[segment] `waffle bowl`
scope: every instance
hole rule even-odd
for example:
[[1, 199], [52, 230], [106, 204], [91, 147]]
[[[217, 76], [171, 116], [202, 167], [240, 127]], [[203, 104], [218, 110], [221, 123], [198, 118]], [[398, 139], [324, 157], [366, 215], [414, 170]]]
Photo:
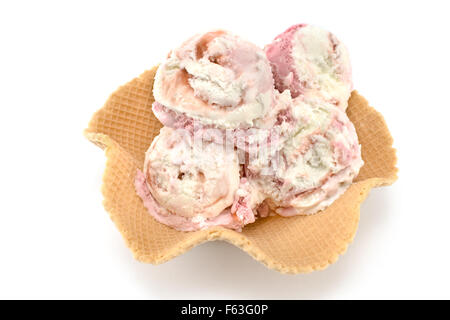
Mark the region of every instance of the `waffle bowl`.
[[362, 157], [365, 163], [356, 179], [346, 192], [327, 209], [314, 215], [285, 218], [278, 216], [259, 219], [254, 223], [246, 226], [241, 233], [221, 227], [217, 227], [193, 232], [183, 232], [175, 230], [154, 220], [144, 206], [134, 187], [134, 181], [137, 169], [142, 169], [146, 150], [163, 125], [152, 114], [151, 105], [154, 101], [152, 90], [154, 78], [157, 66], [122, 86], [111, 95], [103, 107], [94, 114], [84, 135], [92, 142], [104, 150], [107, 158], [102, 187], [105, 208], [138, 261], [155, 264], [163, 263], [206, 241], [225, 240], [240, 248], [267, 267], [283, 273], [304, 273], [322, 269], [335, 262], [353, 240], [359, 222], [360, 206], [372, 188], [392, 184], [397, 178], [396, 155], [392, 145], [393, 141], [382, 115], [372, 108], [362, 96], [353, 90], [349, 103], [347, 114], [354, 124], [362, 147]]

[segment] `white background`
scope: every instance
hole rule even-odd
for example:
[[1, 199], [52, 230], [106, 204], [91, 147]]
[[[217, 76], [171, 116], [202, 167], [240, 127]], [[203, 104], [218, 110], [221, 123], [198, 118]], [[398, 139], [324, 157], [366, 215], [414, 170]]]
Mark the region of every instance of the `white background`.
[[[362, 298], [450, 298], [450, 219], [449, 150], [450, 70], [449, 11], [445, 1], [353, 1], [203, 1], [161, 1], [134, 1], [62, 1], [1, 1], [0, 9], [0, 298], [268, 298], [305, 299]], [[162, 60], [169, 50], [191, 35], [213, 28], [228, 29], [262, 46], [291, 25], [301, 22], [316, 24], [334, 32], [348, 47], [352, 58], [355, 87], [384, 115], [398, 150], [399, 179], [393, 186], [374, 190], [362, 206], [360, 226], [353, 243], [337, 263], [323, 271], [305, 275], [285, 275], [269, 270], [235, 247], [223, 242], [203, 244], [163, 265], [153, 266], [136, 262], [103, 208], [100, 189], [105, 160], [104, 153], [81, 135], [91, 116], [116, 88]]]

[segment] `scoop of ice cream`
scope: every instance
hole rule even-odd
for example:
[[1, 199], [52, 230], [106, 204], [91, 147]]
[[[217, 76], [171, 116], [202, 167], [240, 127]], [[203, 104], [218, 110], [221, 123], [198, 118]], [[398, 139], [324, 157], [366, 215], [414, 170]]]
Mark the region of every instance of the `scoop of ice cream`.
[[254, 187], [246, 178], [240, 178], [240, 168], [236, 153], [232, 151], [224, 152], [223, 146], [214, 143], [202, 142], [202, 146], [198, 146], [189, 133], [168, 128], [162, 128], [159, 136], [155, 138], [147, 153], [143, 172], [138, 170], [135, 180], [135, 187], [149, 213], [159, 222], [181, 231], [193, 231], [216, 226], [220, 226], [240, 231], [246, 224], [254, 222], [258, 213], [266, 214], [266, 206], [259, 208], [264, 199], [258, 188]]
[[265, 52], [271, 64], [276, 88], [281, 91], [289, 89], [293, 98], [303, 94], [321, 95], [325, 100], [336, 105], [345, 111], [352, 88], [351, 67], [347, 49], [334, 35], [327, 31], [317, 27], [303, 24], [299, 24], [291, 27], [275, 38], [273, 42], [265, 47]]
[[156, 101], [169, 109], [185, 115], [206, 125], [211, 124], [221, 128], [233, 128], [251, 126], [254, 120], [262, 117], [267, 113], [273, 102], [273, 79], [269, 62], [263, 50], [253, 44], [227, 32], [219, 30], [195, 36], [170, 53], [166, 61], [158, 68], [153, 89], [153, 93]]
[[220, 145], [203, 141], [196, 143], [191, 135], [181, 130], [175, 130], [165, 127], [160, 130], [160, 135], [155, 138], [147, 152], [144, 167], [144, 172], [148, 188], [156, 202], [170, 213], [187, 218], [194, 218], [199, 216], [203, 218], [211, 218], [217, 216], [226, 208], [232, 205], [240, 182], [238, 157], [234, 151], [228, 152]]
[[261, 158], [249, 164], [249, 169], [253, 176], [269, 199], [269, 204], [279, 214], [285, 216], [314, 213], [325, 208], [344, 192], [358, 173], [363, 163], [357, 136], [353, 125], [343, 111], [316, 98], [307, 100], [301, 99], [296, 100], [296, 112], [303, 120], [296, 134], [286, 142], [282, 150], [273, 157], [267, 159]]

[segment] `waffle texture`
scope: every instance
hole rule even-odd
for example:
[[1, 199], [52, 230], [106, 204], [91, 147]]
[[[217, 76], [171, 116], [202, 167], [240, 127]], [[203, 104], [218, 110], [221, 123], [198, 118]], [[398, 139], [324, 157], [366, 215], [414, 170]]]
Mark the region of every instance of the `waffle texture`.
[[241, 233], [219, 227], [192, 232], [180, 232], [159, 223], [150, 216], [134, 189], [134, 180], [137, 169], [142, 169], [146, 150], [162, 126], [152, 113], [151, 106], [153, 102], [152, 89], [156, 66], [121, 87], [111, 95], [103, 107], [94, 114], [84, 135], [92, 142], [104, 149], [107, 159], [103, 180], [102, 192], [104, 197], [104, 207], [119, 230], [137, 260], [154, 264], [163, 263], [183, 253], [202, 242], [214, 240], [225, 240], [237, 246], [268, 267], [283, 273], [304, 273], [325, 268], [338, 259], [339, 255], [345, 252], [349, 243], [353, 240], [359, 221], [360, 205], [373, 187], [391, 185], [397, 178], [396, 155], [392, 145], [393, 141], [382, 115], [368, 105], [367, 101], [355, 91], [352, 93], [347, 111], [349, 117], [355, 125], [362, 148], [362, 157], [365, 162], [358, 177], [347, 191], [326, 210], [314, 215], [285, 218], [276, 216], [260, 219], [255, 223], [245, 227]]

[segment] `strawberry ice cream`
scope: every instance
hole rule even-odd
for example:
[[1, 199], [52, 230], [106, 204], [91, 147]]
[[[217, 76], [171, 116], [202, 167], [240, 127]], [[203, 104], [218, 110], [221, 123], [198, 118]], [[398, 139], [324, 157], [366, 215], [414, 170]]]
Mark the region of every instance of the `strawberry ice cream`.
[[306, 25], [297, 25], [288, 29], [263, 50], [253, 44], [225, 31], [212, 31], [192, 37], [170, 53], [166, 61], [158, 68], [153, 88], [154, 100], [152, 111], [164, 126], [147, 151], [143, 171], [138, 171], [135, 181], [136, 190], [149, 212], [157, 221], [181, 231], [192, 231], [216, 226], [220, 226], [240, 231], [245, 225], [272, 214], [286, 216], [312, 214], [326, 208], [346, 190], [358, 173], [363, 163], [356, 131], [345, 112], [352, 87], [350, 63], [346, 49], [332, 34], [319, 28]]
[[257, 204], [248, 190], [248, 183], [240, 178], [240, 170], [237, 155], [233, 150], [227, 153], [222, 145], [206, 142], [201, 145], [195, 145], [192, 136], [181, 130], [175, 130], [168, 128], [162, 128], [159, 136], [155, 138], [147, 152], [143, 172], [138, 173], [135, 184], [138, 193], [151, 214], [159, 221], [180, 230], [187, 231], [199, 229], [215, 225], [220, 225], [239, 230], [244, 225], [254, 221], [254, 215], [252, 210]]
[[270, 65], [263, 50], [253, 44], [225, 31], [219, 30], [195, 36], [170, 53], [166, 61], [158, 68], [153, 89], [153, 93], [156, 101], [167, 108], [183, 116], [194, 119], [206, 125], [214, 125], [220, 128], [234, 128], [253, 125], [253, 121], [264, 116], [273, 105], [273, 79]]
[[292, 97], [296, 98], [300, 95], [319, 95], [329, 102], [345, 110], [352, 88], [351, 67], [347, 49], [334, 35], [329, 32], [317, 27], [303, 24], [299, 24], [291, 27], [275, 38], [273, 42], [265, 47], [266, 54], [271, 64], [276, 88], [281, 91], [290, 90]]
[[275, 212], [283, 216], [288, 216], [302, 214], [312, 214], [324, 209], [328, 206], [346, 190], [358, 173], [363, 163], [357, 136], [353, 125], [344, 112], [334, 106], [317, 99], [297, 101], [296, 112], [302, 115], [303, 121], [296, 135], [286, 142], [283, 149], [276, 156], [267, 160], [261, 159], [250, 164], [248, 169], [256, 182], [269, 199], [268, 203]]

